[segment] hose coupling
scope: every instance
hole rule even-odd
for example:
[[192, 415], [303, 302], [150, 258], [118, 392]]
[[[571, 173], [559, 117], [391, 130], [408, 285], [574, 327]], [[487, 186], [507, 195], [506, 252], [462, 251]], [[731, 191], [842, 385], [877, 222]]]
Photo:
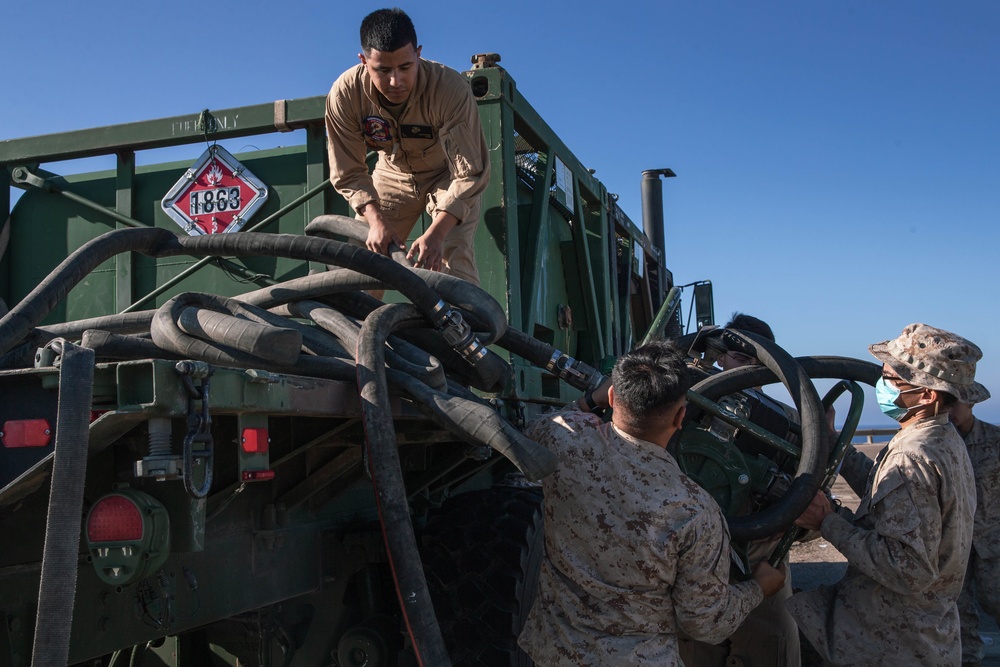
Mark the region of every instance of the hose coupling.
[[552, 355], [545, 366], [546, 370], [554, 374], [574, 387], [584, 391], [596, 389], [605, 379], [599, 371], [557, 349]]
[[475, 364], [487, 354], [487, 348], [481, 344], [459, 312], [454, 309], [449, 309], [443, 318], [443, 324], [441, 332], [447, 343], [471, 364]]

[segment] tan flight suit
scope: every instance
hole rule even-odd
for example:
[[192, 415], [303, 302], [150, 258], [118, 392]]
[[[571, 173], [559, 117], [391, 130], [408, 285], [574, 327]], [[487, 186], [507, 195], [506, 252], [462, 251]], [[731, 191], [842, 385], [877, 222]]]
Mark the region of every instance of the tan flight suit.
[[[331, 183], [355, 211], [372, 201], [378, 201], [385, 220], [405, 240], [424, 210], [432, 217], [440, 210], [453, 214], [460, 221], [445, 238], [443, 252], [444, 271], [478, 285], [479, 279], [474, 253], [474, 239], [480, 216], [481, 196], [489, 181], [490, 161], [476, 103], [465, 76], [438, 63], [421, 59], [416, 83], [397, 119], [383, 103], [362, 63], [343, 73], [333, 85], [325, 103]], [[378, 162], [370, 175], [364, 158], [371, 149], [379, 153]]]
[[[839, 583], [794, 595], [786, 604], [802, 631], [829, 666], [886, 667], [893, 665], [919, 665], [923, 667], [956, 667], [961, 660], [957, 599], [961, 590], [972, 541], [974, 515], [976, 507], [974, 473], [963, 441], [945, 414], [920, 420], [897, 433], [870, 468], [865, 495], [852, 519], [837, 512], [827, 515], [821, 526], [822, 535], [848, 559], [848, 571]], [[847, 461], [841, 471], [854, 489], [861, 485], [845, 475], [866, 468]]]

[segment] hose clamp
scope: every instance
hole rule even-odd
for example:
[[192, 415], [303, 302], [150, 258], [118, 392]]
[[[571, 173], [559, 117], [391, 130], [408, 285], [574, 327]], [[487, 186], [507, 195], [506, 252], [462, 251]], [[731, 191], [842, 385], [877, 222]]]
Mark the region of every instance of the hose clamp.
[[560, 350], [556, 349], [548, 361], [545, 366], [545, 370], [558, 375], [558, 369], [559, 359], [564, 355]]
[[455, 348], [467, 361], [474, 364], [486, 356], [488, 352], [488, 348], [480, 343], [473, 335], [470, 341], [464, 348]]
[[576, 368], [579, 363], [576, 359], [557, 350], [550, 359], [547, 365], [547, 369], [556, 374], [562, 379], [568, 381], [572, 384], [581, 383], [586, 383], [587, 377]]
[[453, 312], [443, 300], [439, 300], [431, 310], [430, 314], [432, 320], [436, 320], [436, 325], [442, 329], [448, 326], [450, 322], [450, 317]]
[[556, 349], [545, 365], [545, 369], [579, 389], [592, 392], [607, 379], [600, 372], [566, 354]]

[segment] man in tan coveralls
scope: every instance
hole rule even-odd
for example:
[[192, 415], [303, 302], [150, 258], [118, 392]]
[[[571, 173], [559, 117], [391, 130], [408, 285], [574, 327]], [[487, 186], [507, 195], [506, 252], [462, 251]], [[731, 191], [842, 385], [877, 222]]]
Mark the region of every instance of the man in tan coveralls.
[[[407, 254], [419, 267], [443, 271], [479, 285], [473, 242], [480, 215], [480, 198], [489, 181], [490, 160], [475, 100], [465, 77], [452, 69], [421, 58], [413, 23], [401, 9], [380, 9], [366, 16], [361, 25], [361, 63], [339, 76], [326, 99], [326, 118], [331, 183], [370, 228], [366, 245], [372, 251], [387, 254], [390, 243], [405, 249], [405, 241], [425, 208], [433, 221], [414, 243]], [[369, 174], [365, 159], [368, 150], [380, 153], [373, 174]]]
[[961, 663], [958, 604], [972, 541], [976, 497], [974, 476], [965, 444], [948, 418], [948, 408], [957, 400], [968, 400], [986, 389], [974, 381], [976, 362], [982, 356], [978, 347], [958, 335], [923, 324], [911, 324], [897, 338], [870, 346], [871, 353], [883, 363], [882, 375], [875, 388], [881, 411], [900, 422], [901, 428], [874, 462], [853, 449], [840, 472], [862, 498], [856, 513], [832, 509], [829, 499], [819, 492], [796, 525], [821, 532], [848, 560], [848, 571], [839, 583], [795, 595], [787, 604], [800, 627], [827, 664], [860, 667], [907, 665], [953, 667]]
[[[539, 667], [654, 665], [660, 667], [679, 665], [677, 632], [708, 641], [719, 641], [732, 633], [753, 607], [782, 587], [785, 573], [764, 563], [755, 568], [753, 580], [730, 585], [729, 532], [721, 510], [710, 495], [684, 474], [664, 447], [683, 422], [689, 378], [684, 355], [669, 343], [655, 342], [638, 348], [618, 359], [610, 383], [572, 407], [535, 421], [526, 433], [557, 454], [557, 471], [543, 480], [545, 499], [545, 551], [536, 598], [518, 642]], [[605, 423], [589, 410], [609, 406], [614, 409], [612, 423]]]
[[996, 619], [1000, 619], [1000, 427], [979, 420], [973, 414], [973, 404], [989, 399], [989, 392], [969, 397], [968, 402], [957, 402], [950, 410], [950, 419], [965, 441], [971, 459], [977, 487], [977, 507], [974, 521], [973, 544], [963, 589], [958, 604], [961, 623], [962, 667], [980, 667], [984, 654], [984, 643], [979, 633], [980, 617], [974, 601], [979, 602], [984, 611]]

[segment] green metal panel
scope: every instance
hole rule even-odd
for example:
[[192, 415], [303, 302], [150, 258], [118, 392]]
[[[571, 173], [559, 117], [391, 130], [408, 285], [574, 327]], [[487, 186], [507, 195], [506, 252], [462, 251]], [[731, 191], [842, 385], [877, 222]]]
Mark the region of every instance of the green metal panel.
[[[24, 296], [72, 251], [115, 226], [113, 219], [50, 192], [30, 189], [15, 205], [11, 218], [11, 283], [4, 296], [14, 303]], [[193, 265], [196, 259], [174, 258], [155, 260], [142, 256], [108, 261], [96, 270], [46, 319], [49, 323], [115, 313], [129, 304], [122, 301], [144, 295]], [[133, 188], [124, 187], [130, 176], [128, 165], [116, 172], [101, 172], [52, 179], [59, 187], [103, 205], [125, 214], [133, 211], [138, 222], [181, 232], [163, 212], [159, 201], [203, 150], [201, 144], [192, 146], [192, 161], [142, 167], [135, 170]], [[299, 146], [238, 155], [248, 169], [268, 183], [271, 192], [267, 203], [250, 222], [251, 226], [264, 219], [292, 200], [304, 194], [308, 185], [317, 180], [315, 161], [310, 171], [308, 147]], [[195, 290], [230, 295], [239, 294], [254, 286], [210, 265], [144, 307], [155, 307], [181, 291]], [[306, 267], [299, 261], [271, 258], [249, 258], [238, 261], [252, 273], [281, 281], [306, 274]], [[320, 195], [318, 208], [299, 207], [267, 226], [266, 232], [301, 234], [307, 219], [324, 205]]]

